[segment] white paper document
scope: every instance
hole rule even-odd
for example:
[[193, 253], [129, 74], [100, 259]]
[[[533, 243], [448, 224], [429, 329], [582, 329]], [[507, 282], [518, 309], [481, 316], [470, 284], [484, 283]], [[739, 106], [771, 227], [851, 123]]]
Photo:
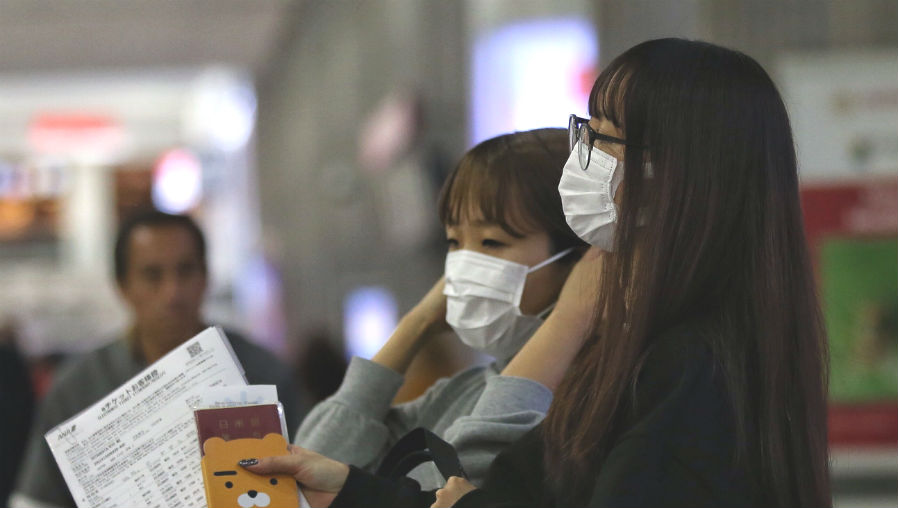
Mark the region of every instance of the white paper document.
[[223, 332], [218, 328], [209, 328], [169, 353], [92, 406], [46, 433], [45, 437], [79, 508], [146, 507], [206, 507], [193, 407], [201, 399], [203, 392], [211, 387], [246, 385], [243, 370]]

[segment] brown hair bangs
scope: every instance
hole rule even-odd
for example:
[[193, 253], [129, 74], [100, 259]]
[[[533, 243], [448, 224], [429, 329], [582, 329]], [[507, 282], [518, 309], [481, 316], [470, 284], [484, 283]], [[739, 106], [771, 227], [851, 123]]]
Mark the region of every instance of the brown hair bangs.
[[463, 221], [480, 220], [497, 224], [510, 235], [520, 238], [531, 232], [545, 231], [551, 238], [553, 253], [569, 247], [582, 247], [586, 245], [567, 225], [557, 189], [565, 162], [570, 154], [566, 129], [548, 128], [502, 135], [482, 142], [466, 153], [444, 183], [438, 205], [439, 217], [444, 226], [453, 226]]
[[591, 90], [589, 98], [588, 108], [590, 116], [597, 118], [606, 118], [619, 128], [623, 128], [626, 96], [626, 90], [634, 70], [628, 67], [625, 60], [616, 60], [598, 77]]
[[482, 220], [486, 222], [498, 224], [504, 231], [517, 238], [525, 237], [525, 232], [537, 225], [526, 219], [528, 214], [519, 209], [519, 192], [514, 180], [510, 178], [505, 164], [496, 164], [487, 157], [471, 151], [463, 158], [448, 179], [441, 192], [439, 204], [439, 217], [444, 226], [456, 225], [463, 221]]

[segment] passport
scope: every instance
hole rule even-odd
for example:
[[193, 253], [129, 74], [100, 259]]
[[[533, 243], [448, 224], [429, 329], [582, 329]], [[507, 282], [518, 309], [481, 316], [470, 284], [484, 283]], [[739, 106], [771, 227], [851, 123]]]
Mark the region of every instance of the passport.
[[205, 455], [203, 445], [210, 437], [218, 437], [226, 441], [243, 438], [252, 438], [261, 439], [269, 433], [282, 434], [282, 422], [279, 410], [278, 404], [261, 404], [257, 405], [238, 406], [218, 408], [197, 409], [194, 413], [201, 455]]
[[201, 466], [208, 508], [233, 508], [237, 506], [245, 507], [294, 508], [300, 506], [298, 485], [291, 475], [259, 475], [241, 467], [237, 463], [244, 459], [288, 454], [286, 438], [283, 433], [283, 422], [279, 404], [261, 404], [218, 408], [196, 409], [194, 413], [201, 452]]

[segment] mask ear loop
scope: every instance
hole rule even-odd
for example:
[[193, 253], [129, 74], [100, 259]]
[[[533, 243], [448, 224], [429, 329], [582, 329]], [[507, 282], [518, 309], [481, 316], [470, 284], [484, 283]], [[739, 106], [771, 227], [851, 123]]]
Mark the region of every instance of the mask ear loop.
[[527, 274], [531, 273], [557, 260], [562, 258], [574, 250], [573, 246], [566, 249], [535, 265], [529, 268]]
[[[561, 251], [547, 259], [528, 269], [528, 274], [533, 272], [564, 257], [574, 250], [574, 247], [570, 247]], [[557, 302], [552, 302], [548, 307], [540, 312], [536, 316], [543, 321], [547, 315], [553, 310]], [[518, 311], [520, 312], [519, 306]]]

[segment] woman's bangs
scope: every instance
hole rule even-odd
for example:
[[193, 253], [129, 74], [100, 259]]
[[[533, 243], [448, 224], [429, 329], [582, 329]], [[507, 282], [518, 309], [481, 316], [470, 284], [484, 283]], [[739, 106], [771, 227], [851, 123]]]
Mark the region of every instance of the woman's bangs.
[[623, 128], [624, 122], [625, 86], [633, 73], [624, 63], [616, 60], [599, 75], [591, 91], [589, 99], [589, 113], [591, 117], [609, 119], [617, 128]]
[[514, 197], [516, 193], [512, 181], [500, 171], [495, 168], [491, 171], [477, 170], [478, 164], [463, 161], [441, 200], [440, 207], [440, 218], [444, 226], [452, 226], [464, 221], [483, 221], [497, 224], [505, 231], [516, 238], [525, 236], [519, 224], [521, 220], [513, 220], [521, 213], [516, 209], [521, 208]]

